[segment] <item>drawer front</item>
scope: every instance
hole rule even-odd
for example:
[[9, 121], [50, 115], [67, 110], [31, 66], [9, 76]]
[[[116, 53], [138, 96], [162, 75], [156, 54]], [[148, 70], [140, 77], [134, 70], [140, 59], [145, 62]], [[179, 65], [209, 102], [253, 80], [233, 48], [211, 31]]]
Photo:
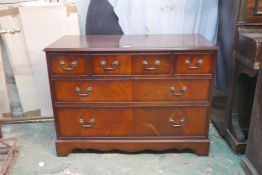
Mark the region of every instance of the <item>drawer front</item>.
[[93, 75], [138, 75], [167, 74], [171, 74], [172, 71], [171, 60], [170, 54], [139, 54], [135, 55], [93, 55], [91, 56], [92, 60], [92, 63]]
[[138, 109], [134, 110], [134, 135], [137, 136], [202, 136], [207, 135], [207, 125], [208, 107], [160, 107], [158, 108], [150, 108]]
[[133, 101], [149, 101], [147, 102], [154, 101], [182, 101], [186, 100], [191, 101], [205, 101], [209, 100], [209, 90], [211, 85], [210, 80], [136, 80], [133, 84]]
[[262, 40], [259, 40], [259, 38], [261, 38], [262, 29], [257, 29], [251, 28], [249, 29], [245, 28], [244, 31], [239, 31], [238, 36], [238, 40], [236, 48], [237, 52], [236, 53], [236, 59], [240, 61], [252, 69], [259, 70], [261, 66], [262, 48]]
[[107, 136], [130, 136], [132, 133], [132, 109], [99, 109], [57, 109], [56, 114], [58, 125], [59, 135], [62, 137], [73, 137], [94, 136], [98, 137]]
[[94, 75], [126, 75], [131, 74], [131, 56], [129, 55], [91, 55], [92, 61], [93, 76]]
[[56, 101], [59, 102], [112, 102], [131, 101], [132, 97], [131, 98], [132, 90], [132, 82], [130, 81], [121, 81], [113, 80], [109, 81], [105, 80], [87, 81], [67, 81], [62, 80], [60, 81], [55, 81], [55, 89]]
[[188, 54], [182, 54], [180, 55], [175, 55], [175, 74], [211, 74], [212, 72], [212, 55], [202, 54], [204, 55]]
[[147, 80], [142, 80], [109, 80], [69, 81], [63, 80], [55, 81], [56, 101], [59, 102], [131, 102], [129, 101], [138, 102], [165, 101], [205, 101], [209, 100], [210, 80]]
[[51, 72], [52, 74], [63, 75], [82, 75], [87, 73], [87, 62], [86, 64], [87, 55], [73, 55], [67, 54], [65, 55], [58, 55], [52, 56], [51, 61]]
[[157, 108], [103, 108], [81, 109], [56, 109], [56, 115], [58, 124], [59, 136], [62, 137], [104, 137], [108, 136], [113, 137], [126, 137], [134, 136], [138, 137], [157, 136], [207, 136], [207, 111], [208, 111], [207, 107], [159, 107]]
[[248, 22], [261, 23], [262, 21], [262, 0], [245, 0], [241, 5], [239, 19], [242, 22]]
[[133, 64], [132, 71], [133, 69], [133, 74], [140, 75], [146, 75], [159, 74], [157, 75], [164, 74], [171, 74], [172, 70], [172, 62], [170, 54], [148, 54], [142, 55], [134, 55], [132, 56]]

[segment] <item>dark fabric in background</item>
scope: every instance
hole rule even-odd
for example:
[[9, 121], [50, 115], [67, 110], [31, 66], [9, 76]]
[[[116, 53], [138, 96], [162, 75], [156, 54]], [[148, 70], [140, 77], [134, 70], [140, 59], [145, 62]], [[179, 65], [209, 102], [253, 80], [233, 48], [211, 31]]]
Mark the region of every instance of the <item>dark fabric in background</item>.
[[122, 30], [118, 23], [118, 18], [115, 13], [114, 14], [113, 8], [110, 3], [106, 0], [91, 0], [90, 3], [87, 15], [86, 22], [86, 34], [89, 35], [106, 35], [123, 34]]
[[217, 44], [219, 47], [218, 57], [216, 69], [216, 74], [215, 87], [220, 90], [227, 92], [230, 82], [232, 78], [232, 72], [233, 52], [234, 40], [237, 20], [238, 14], [239, 9], [238, 9], [240, 1], [222, 0], [219, 1], [218, 23], [218, 42]]

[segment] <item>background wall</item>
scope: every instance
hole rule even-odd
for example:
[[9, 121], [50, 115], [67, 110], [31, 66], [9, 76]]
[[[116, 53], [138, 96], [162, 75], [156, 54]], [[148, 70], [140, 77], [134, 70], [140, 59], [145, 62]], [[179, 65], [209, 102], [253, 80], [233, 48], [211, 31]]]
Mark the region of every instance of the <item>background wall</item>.
[[218, 4], [218, 0], [142, 0], [108, 0], [113, 7], [115, 12], [119, 19], [119, 23], [125, 35], [126, 34], [200, 34], [202, 35], [215, 44], [216, 44], [217, 34], [217, 26]]
[[[17, 27], [21, 28], [21, 32], [14, 34], [2, 34], [1, 37], [3, 41], [0, 45], [5, 47], [2, 57], [5, 62], [8, 60], [14, 75], [7, 79], [7, 86], [6, 91], [9, 92], [11, 86], [9, 82], [15, 80], [18, 91], [17, 93], [15, 89], [10, 93], [8, 93], [9, 97], [10, 106], [16, 105], [16, 107], [10, 109], [16, 109], [26, 113], [36, 113], [34, 112], [40, 109], [41, 115], [52, 115], [52, 111], [51, 102], [48, 79], [47, 69], [45, 55], [43, 49], [56, 40], [64, 35], [79, 35], [79, 20], [75, 5], [72, 5], [68, 3], [63, 4], [41, 2], [27, 2], [16, 4], [5, 4], [0, 6], [0, 24], [7, 29]], [[10, 112], [3, 109], [0, 114]]]
[[80, 30], [81, 34], [85, 34], [85, 29], [86, 17], [87, 11], [90, 1], [91, 0], [0, 0], [0, 5], [9, 3], [10, 4], [20, 2], [36, 1], [39, 2], [51, 2], [56, 3], [58, 1], [62, 3], [75, 3], [77, 6], [79, 16]]
[[[19, 95], [22, 102], [22, 107], [24, 111], [41, 109], [42, 115], [52, 115], [50, 96], [48, 85], [45, 59], [42, 50], [46, 46], [63, 35], [70, 34], [79, 34], [79, 26], [80, 28], [80, 34], [85, 34], [86, 18], [90, 0], [64, 0], [60, 2], [64, 4], [75, 3], [77, 7], [77, 11], [76, 16], [68, 15], [65, 8], [58, 9], [30, 8], [19, 8], [19, 16], [5, 19], [4, 25], [10, 24], [10, 27], [17, 25], [22, 28], [22, 32], [14, 36], [2, 36], [4, 43], [7, 47], [7, 52], [3, 52], [2, 57], [8, 58], [11, 62], [18, 88]], [[127, 0], [108, 0], [119, 20], [119, 24], [125, 34], [201, 34], [215, 44], [216, 43], [217, 27], [218, 0]], [[1, 0], [0, 5], [8, 3], [9, 6], [17, 2], [24, 2], [17, 0]], [[21, 80], [21, 70], [24, 66], [29, 70], [26, 77], [23, 73]], [[91, 0], [93, 4], [101, 4], [104, 0]], [[12, 47], [18, 40], [22, 49], [17, 49], [20, 47]], [[21, 62], [20, 55], [24, 55], [25, 61]], [[9, 109], [6, 106], [3, 112], [0, 107], [0, 114]], [[49, 2], [51, 1], [37, 0], [40, 3]], [[38, 89], [34, 92], [34, 85]], [[105, 13], [101, 10], [96, 13]], [[3, 85], [0, 90], [4, 89]], [[58, 2], [53, 0], [51, 2]], [[22, 64], [15, 64], [19, 62]], [[5, 82], [1, 80], [0, 83]]]

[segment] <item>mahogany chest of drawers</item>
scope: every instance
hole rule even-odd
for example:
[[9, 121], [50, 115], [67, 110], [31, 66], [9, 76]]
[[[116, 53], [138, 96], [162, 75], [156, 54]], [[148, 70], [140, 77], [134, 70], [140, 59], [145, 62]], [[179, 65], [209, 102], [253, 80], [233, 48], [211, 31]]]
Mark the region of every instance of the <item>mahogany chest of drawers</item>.
[[173, 149], [192, 149], [199, 155], [208, 155], [209, 149], [209, 142], [208, 135], [210, 119], [210, 108], [217, 49], [200, 35], [115, 35], [91, 36], [65, 36], [52, 44], [45, 49], [48, 68], [52, 100], [57, 136], [56, 147], [58, 156], [67, 156], [73, 149], [92, 149], [104, 151], [118, 150], [128, 152], [134, 152], [146, 150], [159, 151]]

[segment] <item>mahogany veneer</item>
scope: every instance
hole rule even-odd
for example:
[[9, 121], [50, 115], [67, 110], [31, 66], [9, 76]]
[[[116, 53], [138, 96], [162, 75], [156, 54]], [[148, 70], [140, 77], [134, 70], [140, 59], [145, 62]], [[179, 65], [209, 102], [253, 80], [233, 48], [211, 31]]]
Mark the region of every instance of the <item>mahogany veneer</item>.
[[65, 36], [60, 39], [45, 49], [46, 54], [57, 136], [56, 147], [58, 156], [67, 156], [73, 149], [94, 149], [104, 151], [117, 150], [129, 152], [148, 150], [162, 151], [169, 149], [191, 149], [200, 155], [208, 155], [209, 149], [208, 135], [210, 118], [210, 108], [212, 96], [213, 80], [217, 49], [201, 36], [197, 35], [114, 35], [108, 36]]

